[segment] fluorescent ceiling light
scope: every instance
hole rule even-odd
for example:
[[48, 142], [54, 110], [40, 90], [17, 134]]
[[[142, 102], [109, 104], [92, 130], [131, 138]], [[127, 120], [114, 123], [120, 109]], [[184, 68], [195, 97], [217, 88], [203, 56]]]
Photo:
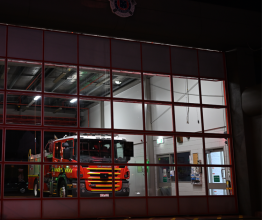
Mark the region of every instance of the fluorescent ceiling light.
[[116, 80], [115, 83], [117, 84], [121, 84], [121, 81]]
[[77, 100], [77, 98], [73, 98], [75, 99], [70, 100], [70, 103], [75, 103]]
[[35, 101], [39, 99], [41, 96], [35, 96], [34, 99]]

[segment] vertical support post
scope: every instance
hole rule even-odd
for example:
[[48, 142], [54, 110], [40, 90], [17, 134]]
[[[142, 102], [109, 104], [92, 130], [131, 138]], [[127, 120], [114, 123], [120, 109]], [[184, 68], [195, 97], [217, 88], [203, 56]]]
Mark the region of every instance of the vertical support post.
[[[156, 194], [155, 172], [155, 171], [153, 166], [149, 166], [148, 182], [149, 184], [149, 192], [151, 196], [155, 196]], [[154, 162], [154, 151], [153, 136], [148, 136], [146, 137], [147, 149], [146, 148], [149, 161], [149, 164]], [[146, 126], [147, 130], [152, 130], [152, 111], [150, 103], [149, 105], [148, 103], [145, 113]], [[147, 99], [147, 100], [151, 100], [150, 81], [150, 79], [146, 77], [145, 80], [145, 86], [146, 84], [145, 92], [146, 90], [145, 95]]]
[[[204, 136], [204, 123], [203, 114], [202, 97], [201, 88], [200, 73], [199, 58], [199, 54], [197, 49], [197, 55], [198, 71], [198, 75], [199, 93], [200, 106], [201, 120], [202, 132], [201, 132]], [[207, 210], [209, 214], [209, 203], [208, 190], [208, 186], [207, 175], [208, 177], [206, 164], [206, 158], [205, 153], [206, 155], [205, 144], [205, 139], [203, 135], [202, 137], [203, 149], [204, 161], [204, 165], [205, 165], [202, 170], [204, 170], [205, 183], [206, 191], [205, 189], [206, 194], [207, 204]]]
[[104, 125], [104, 101], [100, 101], [100, 116], [101, 122], [100, 120], [101, 125], [100, 123], [101, 128], [102, 128], [106, 127]]

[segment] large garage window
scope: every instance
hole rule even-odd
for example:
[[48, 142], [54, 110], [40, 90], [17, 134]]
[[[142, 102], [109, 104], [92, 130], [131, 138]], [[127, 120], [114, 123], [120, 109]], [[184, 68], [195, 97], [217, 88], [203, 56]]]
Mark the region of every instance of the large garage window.
[[[156, 215], [163, 215], [165, 210], [170, 214], [180, 214], [185, 200], [195, 201], [195, 210], [219, 196], [235, 199], [233, 152], [226, 86], [223, 58], [223, 53], [216, 51], [207, 51], [169, 46], [59, 32], [42, 30], [37, 30], [38, 35], [31, 35], [38, 43], [36, 59], [26, 57], [23, 47], [17, 47], [17, 52], [0, 57], [0, 82], [1, 164], [1, 207], [8, 207], [9, 200], [17, 199], [17, 204], [23, 203], [25, 207], [37, 206], [41, 211], [41, 218], [52, 218], [45, 210], [53, 210], [56, 206], [64, 214], [64, 218], [110, 216], [117, 217], [128, 207], [128, 211], [140, 216], [147, 216], [152, 209]], [[174, 210], [162, 205], [162, 210], [155, 209], [155, 205], [171, 203]], [[27, 207], [22, 216], [30, 217]], [[25, 28], [18, 28], [15, 37], [19, 38], [19, 31]], [[102, 207], [96, 216], [97, 207]], [[209, 214], [207, 209], [200, 214]], [[1, 210], [4, 216], [7, 209]], [[216, 58], [220, 62], [212, 62]]]

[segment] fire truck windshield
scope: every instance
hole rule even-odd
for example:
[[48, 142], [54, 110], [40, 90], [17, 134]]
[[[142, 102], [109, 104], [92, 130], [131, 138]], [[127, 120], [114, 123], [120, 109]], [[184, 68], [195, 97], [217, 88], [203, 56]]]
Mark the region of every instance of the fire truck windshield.
[[[80, 139], [80, 162], [85, 162], [89, 163], [96, 162], [101, 162], [110, 163], [111, 161], [111, 140], [95, 139]], [[125, 158], [124, 157], [124, 151], [123, 149], [124, 145], [124, 141], [120, 140], [118, 140], [114, 142], [114, 152], [115, 160], [121, 162], [126, 162]], [[77, 143], [74, 144], [77, 146]]]

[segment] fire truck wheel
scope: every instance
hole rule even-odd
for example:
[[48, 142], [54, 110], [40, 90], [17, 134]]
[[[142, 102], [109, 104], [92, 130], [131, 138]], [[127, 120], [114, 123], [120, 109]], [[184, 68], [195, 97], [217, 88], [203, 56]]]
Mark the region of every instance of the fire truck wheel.
[[67, 197], [66, 188], [66, 184], [64, 180], [63, 179], [60, 183], [59, 190], [59, 196], [62, 197]]
[[38, 189], [38, 185], [37, 181], [34, 181], [34, 190], [33, 188], [34, 195], [35, 197], [39, 197], [40, 193]]

